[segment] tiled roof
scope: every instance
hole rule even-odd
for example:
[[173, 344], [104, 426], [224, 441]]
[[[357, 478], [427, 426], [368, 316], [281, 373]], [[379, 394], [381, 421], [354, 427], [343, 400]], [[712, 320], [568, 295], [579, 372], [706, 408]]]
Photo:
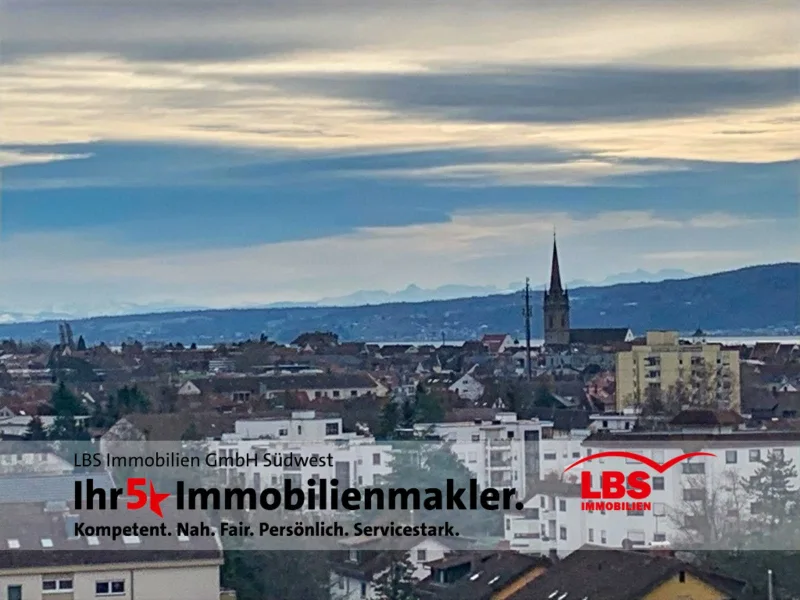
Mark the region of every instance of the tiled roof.
[[556, 564], [543, 575], [531, 581], [519, 591], [511, 596], [508, 600], [539, 600], [547, 598], [602, 600], [639, 600], [663, 582], [681, 572], [689, 573], [733, 598], [739, 597], [746, 584], [737, 580], [697, 569], [693, 566], [671, 557], [658, 556], [652, 553], [628, 551], [591, 547], [583, 547]]
[[673, 418], [670, 424], [676, 426], [729, 426], [738, 425], [745, 422], [744, 418], [733, 410], [727, 410], [689, 409], [680, 412]]
[[577, 329], [570, 329], [570, 342], [574, 344], [593, 345], [598, 346], [624, 342], [630, 330], [627, 328], [579, 328]]
[[423, 600], [488, 600], [496, 594], [534, 569], [550, 565], [550, 561], [546, 558], [520, 554], [515, 552], [506, 551], [489, 553], [474, 553], [461, 557], [447, 557], [442, 561], [430, 565], [434, 570], [461, 565], [471, 560], [470, 572], [453, 583], [444, 584], [436, 582], [433, 574], [419, 583], [416, 590]]
[[106, 473], [76, 473], [63, 475], [20, 475], [4, 476], [0, 478], [0, 504], [8, 504], [32, 502], [65, 502], [71, 500], [74, 496], [76, 482], [92, 479], [95, 488], [109, 489], [114, 486], [111, 477]]
[[[162, 504], [164, 520], [147, 511], [137, 511], [134, 516], [127, 516], [127, 511], [113, 510], [75, 511], [73, 507], [67, 506], [68, 512], [39, 503], [7, 504], [2, 507], [3, 517], [0, 522], [0, 570], [36, 567], [59, 567], [195, 560], [221, 561], [221, 553], [215, 537], [197, 537], [184, 541], [176, 535], [168, 536], [141, 536], [135, 544], [126, 543], [122, 538], [99, 537], [92, 546], [87, 538], [79, 537], [71, 540], [69, 536], [68, 516], [88, 526], [109, 525], [130, 525], [135, 522], [141, 526], [167, 524], [168, 530], [174, 531], [179, 516], [167, 501]], [[180, 515], [180, 521], [194, 525], [201, 523], [203, 515], [197, 511]], [[14, 548], [9, 544], [9, 540], [14, 540]], [[41, 540], [50, 540], [46, 546]]]
[[341, 389], [352, 388], [356, 389], [377, 388], [375, 381], [368, 375], [364, 373], [327, 373], [321, 374], [282, 376], [269, 376], [259, 378], [261, 388], [270, 391], [296, 390], [303, 389]]

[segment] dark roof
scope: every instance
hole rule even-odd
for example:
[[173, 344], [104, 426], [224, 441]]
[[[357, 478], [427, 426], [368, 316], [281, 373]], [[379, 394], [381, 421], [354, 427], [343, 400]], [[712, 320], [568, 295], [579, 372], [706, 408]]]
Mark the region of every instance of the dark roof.
[[745, 419], [740, 415], [734, 411], [730, 410], [689, 409], [680, 411], [669, 424], [676, 426], [734, 426], [744, 423]]
[[590, 412], [582, 410], [568, 409], [564, 409], [552, 407], [537, 407], [532, 409], [531, 416], [541, 420], [553, 422], [553, 429], [560, 431], [570, 431], [574, 429], [588, 429], [590, 424]]
[[434, 570], [446, 569], [470, 563], [469, 573], [452, 583], [443, 584], [435, 581], [433, 573], [418, 584], [417, 591], [421, 598], [428, 600], [488, 600], [496, 594], [534, 569], [548, 566], [552, 563], [547, 558], [522, 554], [508, 551], [498, 552], [467, 553], [446, 557], [441, 561], [437, 561], [428, 565]]
[[216, 438], [225, 433], [235, 433], [235, 422], [245, 417], [241, 415], [231, 414], [223, 414], [215, 411], [207, 412], [188, 412], [152, 414], [135, 414], [127, 415], [116, 424], [115, 429], [123, 420], [132, 425], [150, 441], [178, 441], [191, 426], [198, 435], [204, 438]]
[[0, 504], [7, 504], [33, 502], [46, 502], [69, 501], [74, 497], [75, 489], [75, 483], [92, 479], [95, 488], [110, 489], [114, 485], [110, 475], [103, 473], [80, 473], [61, 475], [13, 475], [0, 477]]
[[574, 552], [556, 564], [543, 575], [531, 581], [519, 591], [511, 596], [508, 600], [539, 600], [545, 598], [558, 598], [600, 600], [639, 600], [663, 582], [681, 572], [689, 573], [722, 592], [732, 599], [738, 598], [746, 586], [744, 582], [702, 570], [675, 558], [656, 555], [653, 553], [617, 550], [587, 546]]
[[629, 328], [578, 328], [576, 329], [570, 328], [570, 343], [577, 344], [599, 346], [624, 342], [629, 332]]
[[[177, 536], [141, 536], [136, 544], [126, 544], [123, 538], [99, 537], [97, 546], [90, 546], [86, 538], [69, 539], [67, 533], [69, 529], [67, 516], [71, 515], [86, 526], [115, 525], [127, 526], [137, 522], [140, 526], [157, 526], [166, 521], [168, 529], [174, 531], [179, 516], [166, 500], [162, 505], [164, 520], [149, 511], [138, 511], [129, 516], [126, 511], [112, 510], [74, 511], [74, 507], [65, 503], [60, 507], [37, 503], [7, 504], [2, 507], [3, 518], [0, 522], [0, 541], [3, 549], [0, 553], [0, 569], [12, 569], [36, 567], [66, 567], [80, 565], [109, 565], [121, 563], [144, 563], [168, 561], [203, 560], [221, 561], [221, 551], [215, 537], [194, 537], [182, 542]], [[196, 525], [202, 521], [203, 513], [193, 511], [180, 515], [180, 521]], [[42, 539], [51, 540], [52, 548], [43, 550]], [[20, 548], [10, 548], [7, 540], [15, 540]]]
[[445, 423], [457, 423], [481, 421], [492, 421], [500, 411], [490, 408], [473, 407], [475, 408], [455, 408], [446, 412], [442, 421]]
[[293, 375], [285, 376], [268, 376], [259, 378], [261, 388], [268, 391], [311, 389], [377, 388], [376, 382], [368, 375], [364, 373], [327, 373], [325, 374]]
[[751, 430], [726, 433], [696, 432], [633, 432], [595, 431], [583, 441], [582, 446], [615, 449], [638, 447], [659, 443], [672, 442], [676, 445], [681, 446], [686, 443], [702, 443], [707, 447], [719, 446], [724, 447], [732, 444], [773, 444], [777, 442], [800, 442], [800, 431], [773, 431]]

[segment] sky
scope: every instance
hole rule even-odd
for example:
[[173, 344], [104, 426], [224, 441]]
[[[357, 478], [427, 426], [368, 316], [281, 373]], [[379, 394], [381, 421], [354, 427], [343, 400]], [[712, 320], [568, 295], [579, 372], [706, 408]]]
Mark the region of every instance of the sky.
[[554, 228], [565, 280], [599, 281], [620, 271], [680, 269], [699, 274], [800, 258], [798, 201], [800, 13], [793, 1], [555, 0], [380, 0], [226, 0], [4, 0], [0, 22], [0, 166], [2, 170], [0, 221], [0, 313], [68, 312], [77, 315], [113, 313], [139, 306], [243, 306], [334, 297], [360, 290], [399, 290], [412, 283], [427, 288], [448, 284], [500, 286], [529, 277], [535, 284], [546, 281]]

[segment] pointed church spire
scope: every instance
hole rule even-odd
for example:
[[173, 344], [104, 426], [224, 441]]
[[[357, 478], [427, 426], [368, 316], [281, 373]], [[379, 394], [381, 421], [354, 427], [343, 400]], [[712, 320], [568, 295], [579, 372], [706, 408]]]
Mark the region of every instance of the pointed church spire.
[[563, 291], [558, 256], [555, 230], [553, 236], [553, 248], [551, 270], [549, 293], [550, 293]]

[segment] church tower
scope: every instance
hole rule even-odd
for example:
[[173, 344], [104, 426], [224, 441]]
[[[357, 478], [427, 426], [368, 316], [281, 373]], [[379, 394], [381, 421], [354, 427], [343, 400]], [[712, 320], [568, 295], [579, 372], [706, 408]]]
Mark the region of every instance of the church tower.
[[555, 234], [554, 235], [549, 289], [544, 292], [543, 312], [544, 320], [544, 337], [546, 346], [567, 346], [570, 341], [569, 300], [568, 293], [562, 285]]

